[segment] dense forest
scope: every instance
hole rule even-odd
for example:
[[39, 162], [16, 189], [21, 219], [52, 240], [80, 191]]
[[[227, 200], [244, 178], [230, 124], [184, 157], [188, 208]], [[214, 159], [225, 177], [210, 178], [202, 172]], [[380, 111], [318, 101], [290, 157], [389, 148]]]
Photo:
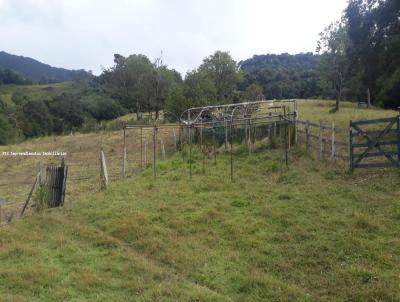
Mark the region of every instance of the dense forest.
[[[155, 112], [155, 119], [162, 109], [172, 119], [177, 119], [185, 109], [195, 106], [267, 99], [304, 98], [317, 98], [336, 99], [336, 110], [340, 110], [340, 102], [344, 99], [356, 102], [365, 102], [369, 105], [394, 108], [400, 107], [400, 0], [350, 0], [340, 20], [330, 25], [321, 33], [315, 53], [270, 55], [256, 55], [249, 59], [236, 63], [228, 52], [218, 51], [205, 58], [199, 67], [187, 73], [184, 78], [175, 70], [167, 67], [159, 57], [153, 61], [141, 54], [126, 56], [114, 54], [114, 65], [95, 77], [85, 72], [64, 86], [46, 85], [26, 85], [52, 78], [55, 70], [50, 68], [47, 75], [40, 77], [30, 77], [20, 69], [0, 68], [0, 144], [15, 142], [26, 138], [44, 135], [67, 133], [71, 131], [94, 131], [102, 121], [111, 120], [127, 113], [135, 113], [140, 120], [145, 112]], [[23, 69], [36, 65], [29, 59]]]

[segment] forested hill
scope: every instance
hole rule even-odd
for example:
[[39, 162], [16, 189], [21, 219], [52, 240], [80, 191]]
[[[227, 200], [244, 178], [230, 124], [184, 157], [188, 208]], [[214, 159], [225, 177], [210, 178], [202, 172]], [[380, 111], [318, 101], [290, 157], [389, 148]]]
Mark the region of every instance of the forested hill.
[[47, 64], [42, 63], [34, 59], [28, 57], [18, 56], [7, 53], [3, 51], [0, 51], [0, 69], [7, 70], [7, 69], [16, 72], [26, 79], [34, 82], [41, 83], [57, 82], [70, 81], [70, 80], [87, 78], [92, 75], [84, 70], [71, 70], [60, 68], [53, 67]]
[[316, 66], [318, 62], [319, 56], [312, 53], [303, 53], [292, 55], [285, 53], [280, 55], [274, 54], [258, 55], [254, 55], [252, 58], [239, 62], [239, 64], [242, 70], [248, 73], [258, 70], [266, 68], [284, 68], [289, 70], [300, 71], [312, 71]]
[[319, 61], [319, 56], [312, 53], [304, 53], [293, 55], [285, 53], [278, 55], [273, 54], [261, 55], [256, 55], [249, 59], [240, 62], [239, 65], [246, 76], [242, 84], [243, 88], [253, 84], [259, 85], [262, 89], [264, 96], [268, 99], [295, 98], [307, 98], [319, 96], [323, 94], [320, 87], [317, 75], [315, 71]]

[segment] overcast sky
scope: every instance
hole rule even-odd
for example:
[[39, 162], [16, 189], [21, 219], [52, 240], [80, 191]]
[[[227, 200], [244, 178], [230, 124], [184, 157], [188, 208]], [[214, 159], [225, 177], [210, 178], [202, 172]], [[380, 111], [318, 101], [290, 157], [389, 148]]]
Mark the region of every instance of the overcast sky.
[[278, 53], [286, 52], [291, 53], [315, 51], [319, 33], [330, 23], [340, 18], [342, 12], [346, 6], [347, 0], [183, 0], [0, 0], [0, 49], [14, 54], [28, 56], [57, 67], [92, 70], [96, 74], [101, 73], [101, 66], [108, 67], [112, 66], [114, 53], [125, 55], [136, 53], [145, 54], [152, 60], [163, 52], [163, 61], [171, 68], [175, 68], [183, 74], [201, 64], [203, 58], [218, 50], [229, 51], [235, 60], [239, 61], [251, 57], [255, 54]]

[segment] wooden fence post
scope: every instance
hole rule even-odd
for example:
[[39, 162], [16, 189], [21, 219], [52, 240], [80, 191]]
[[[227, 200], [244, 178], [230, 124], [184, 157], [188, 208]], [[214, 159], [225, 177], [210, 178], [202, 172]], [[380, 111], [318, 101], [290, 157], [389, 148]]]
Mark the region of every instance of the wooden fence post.
[[306, 152], [309, 156], [310, 152], [310, 148], [309, 135], [309, 120], [307, 120], [306, 123], [305, 128], [306, 126], [305, 130], [306, 134]]
[[323, 128], [322, 121], [319, 122], [318, 142], [319, 140], [319, 160], [322, 160], [323, 156], [323, 143], [322, 136]]
[[335, 123], [333, 120], [332, 124], [332, 128], [331, 141], [331, 159], [334, 160], [335, 160], [336, 154], [336, 150], [335, 133]]
[[35, 189], [39, 178], [39, 174], [38, 173], [35, 177], [33, 184], [29, 193], [26, 201], [21, 211], [20, 216], [22, 217], [25, 211], [30, 200]]

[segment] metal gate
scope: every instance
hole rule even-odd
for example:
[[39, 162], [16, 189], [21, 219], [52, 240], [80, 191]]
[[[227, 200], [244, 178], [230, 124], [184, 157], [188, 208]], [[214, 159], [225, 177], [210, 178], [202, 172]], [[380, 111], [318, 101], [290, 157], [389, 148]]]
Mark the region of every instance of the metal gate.
[[392, 167], [396, 167], [400, 168], [400, 116], [370, 120], [350, 121], [350, 172], [357, 168], [369, 168]]

